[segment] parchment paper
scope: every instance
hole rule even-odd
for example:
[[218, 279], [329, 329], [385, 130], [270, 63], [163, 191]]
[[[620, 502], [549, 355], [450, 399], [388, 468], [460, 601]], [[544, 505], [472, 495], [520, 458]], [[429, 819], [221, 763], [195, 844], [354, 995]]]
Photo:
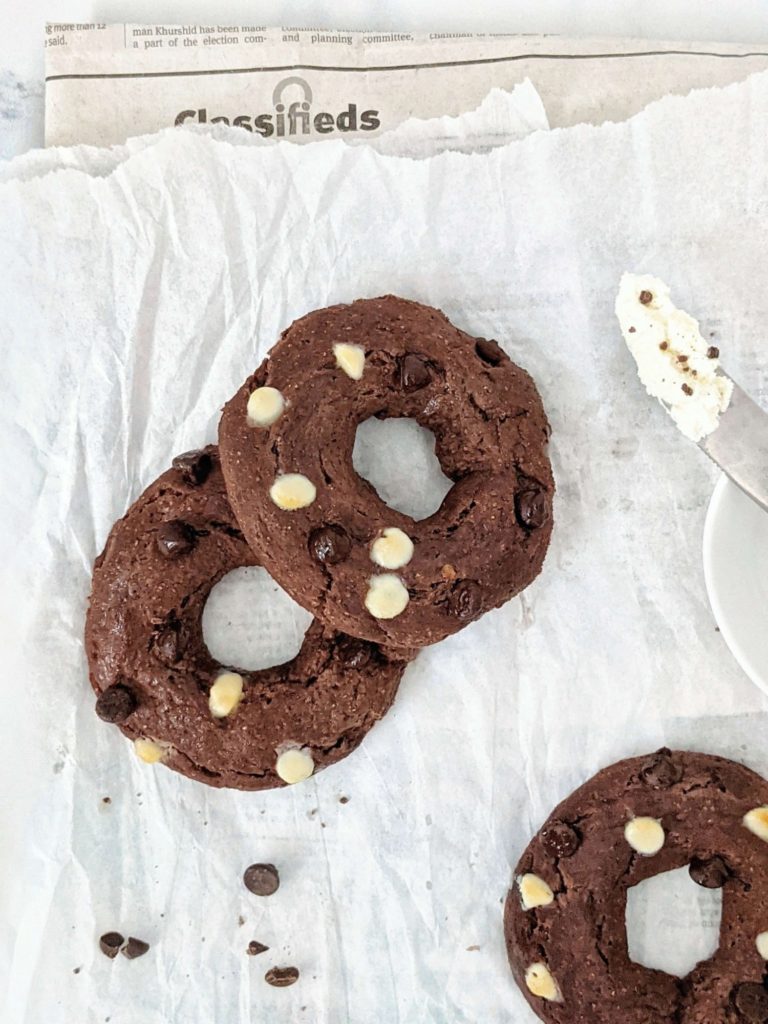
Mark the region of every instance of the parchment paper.
[[[768, 77], [738, 86], [660, 102], [626, 124], [539, 133], [481, 156], [451, 153], [416, 162], [333, 143], [255, 151], [190, 133], [168, 132], [100, 178], [73, 169], [0, 186], [0, 355], [3, 366], [0, 637], [5, 655], [5, 713], [0, 720], [0, 766], [5, 784], [0, 852], [2, 1019], [10, 1024], [208, 1022], [532, 1022], [506, 968], [500, 909], [518, 855], [552, 806], [602, 765], [667, 743], [723, 753], [768, 774], [768, 701], [739, 670], [713, 626], [700, 563], [701, 527], [715, 471], [642, 392], [612, 314], [613, 296], [621, 270], [653, 271], [673, 284], [675, 301], [701, 318], [733, 376], [765, 402], [765, 364]], [[213, 791], [137, 762], [123, 738], [94, 718], [80, 635], [92, 564], [112, 522], [177, 452], [215, 438], [218, 409], [293, 317], [319, 305], [390, 291], [439, 305], [464, 329], [496, 338], [536, 378], [552, 422], [552, 456], [557, 480], [556, 527], [543, 575], [521, 597], [420, 656], [404, 679], [395, 707], [352, 757], [296, 788], [259, 795]], [[111, 927], [149, 940], [153, 948], [142, 960], [110, 962], [98, 952], [97, 937]], [[244, 866], [259, 859], [279, 864], [283, 882], [276, 896], [260, 902], [239, 881]], [[303, 976], [290, 990], [272, 990], [262, 980], [267, 966], [296, 963]], [[411, 447], [393, 444], [381, 457], [412, 476]], [[260, 958], [244, 955], [252, 937], [271, 946]]]

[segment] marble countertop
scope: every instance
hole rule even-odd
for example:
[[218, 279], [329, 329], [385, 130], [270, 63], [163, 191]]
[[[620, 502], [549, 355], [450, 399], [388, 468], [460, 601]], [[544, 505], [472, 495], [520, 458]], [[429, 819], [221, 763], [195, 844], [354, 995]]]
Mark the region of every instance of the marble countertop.
[[[642, 38], [768, 43], [768, 0], [739, 0], [738, 4], [714, 4], [709, 0], [646, 0], [641, 4], [634, 0], [520, 0], [502, 7], [497, 0], [477, 0], [472, 6], [461, 0], [390, 0], [383, 6], [376, 0], [264, 0], [259, 5], [259, 18], [267, 24], [326, 25], [330, 27], [462, 31], [504, 31], [574, 35], [635, 36]], [[43, 143], [44, 117], [44, 25], [46, 21], [209, 22], [213, 20], [246, 21], [253, 17], [253, 0], [104, 0], [69, 0], [63, 12], [60, 0], [26, 0], [23, 4], [10, 2], [0, 8], [0, 159], [8, 159]]]

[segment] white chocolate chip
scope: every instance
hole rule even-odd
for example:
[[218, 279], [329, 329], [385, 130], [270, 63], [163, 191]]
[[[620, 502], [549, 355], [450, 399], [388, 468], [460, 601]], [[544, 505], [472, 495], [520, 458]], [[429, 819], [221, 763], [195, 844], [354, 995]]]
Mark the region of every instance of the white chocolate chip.
[[243, 696], [243, 677], [235, 672], [223, 672], [217, 676], [209, 691], [209, 710], [214, 718], [223, 718], [229, 716], [238, 706]]
[[764, 931], [757, 936], [756, 945], [758, 953], [762, 960], [768, 962], [768, 931]]
[[764, 841], [768, 842], [768, 806], [763, 806], [755, 808], [747, 813], [743, 819], [743, 823], [746, 828], [756, 836]]
[[409, 563], [413, 555], [414, 547], [412, 540], [403, 531], [396, 527], [390, 527], [383, 529], [380, 535], [373, 543], [371, 547], [371, 560], [376, 564], [387, 569], [398, 569]]
[[337, 366], [350, 378], [357, 381], [361, 379], [364, 371], [365, 363], [365, 352], [363, 348], [357, 345], [345, 343], [334, 344], [333, 350]]
[[370, 614], [379, 619], [392, 619], [402, 613], [408, 605], [409, 599], [408, 590], [398, 576], [390, 572], [369, 578], [369, 586], [365, 600], [365, 605]]
[[291, 473], [278, 476], [271, 487], [269, 492], [272, 500], [281, 510], [294, 510], [306, 507], [312, 504], [316, 497], [316, 489], [314, 484], [306, 477], [300, 474]]
[[520, 877], [518, 882], [522, 906], [525, 911], [538, 907], [549, 906], [554, 900], [554, 894], [550, 886], [540, 877], [532, 873], [527, 873]]
[[265, 428], [276, 422], [284, 411], [285, 403], [283, 396], [279, 390], [268, 386], [255, 389], [250, 395], [247, 404], [247, 420], [249, 425], [254, 427]]
[[306, 748], [289, 748], [278, 755], [275, 769], [279, 777], [288, 784], [293, 784], [301, 782], [309, 778], [314, 773], [314, 762], [312, 756]]
[[652, 856], [658, 853], [664, 845], [666, 839], [664, 830], [659, 821], [649, 817], [638, 817], [629, 821], [625, 827], [624, 834], [627, 841], [634, 850], [644, 856]]
[[559, 988], [554, 978], [546, 965], [542, 963], [534, 963], [526, 969], [525, 978], [526, 986], [533, 995], [554, 1002], [561, 1002], [562, 998]]
[[158, 744], [150, 740], [139, 738], [134, 741], [134, 749], [137, 756], [143, 761], [148, 764], [153, 764], [162, 761], [165, 755], [165, 749]]

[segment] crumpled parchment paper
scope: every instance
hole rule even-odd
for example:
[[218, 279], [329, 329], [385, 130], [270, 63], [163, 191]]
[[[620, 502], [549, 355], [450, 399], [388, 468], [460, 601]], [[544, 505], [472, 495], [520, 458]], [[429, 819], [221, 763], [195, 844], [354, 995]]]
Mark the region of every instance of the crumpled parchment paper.
[[[3, 399], [0, 408], [4, 484], [0, 498], [0, 635], [6, 663], [0, 754], [4, 790], [0, 858], [0, 1005], [7, 1024], [251, 1022], [532, 1022], [506, 966], [500, 909], [519, 853], [553, 805], [604, 764], [666, 744], [724, 753], [768, 774], [768, 701], [737, 667], [713, 625], [699, 557], [703, 516], [716, 472], [643, 393], [613, 317], [613, 298], [621, 270], [653, 271], [671, 284], [676, 302], [701, 319], [731, 373], [761, 401], [766, 399], [767, 76], [737, 86], [661, 101], [625, 124], [541, 132], [483, 155], [446, 154], [415, 162], [337, 143], [253, 148], [194, 133], [169, 132], [134, 150], [100, 177], [74, 167], [0, 185], [0, 359]], [[178, 452], [215, 439], [218, 410], [292, 319], [317, 306], [390, 291], [438, 305], [464, 330], [496, 338], [536, 379], [553, 426], [551, 452], [558, 486], [553, 541], [542, 575], [521, 597], [419, 656], [404, 679], [395, 707], [353, 756], [298, 787], [261, 794], [214, 791], [138, 762], [120, 734], [97, 721], [86, 676], [81, 632], [92, 564], [113, 521]], [[113, 927], [153, 944], [145, 958], [110, 962], [98, 951], [97, 936]], [[282, 887], [266, 901], [248, 894], [239, 877], [253, 860], [278, 864]], [[405, 479], [413, 475], [413, 445], [401, 436], [379, 453]], [[285, 991], [267, 987], [262, 975], [272, 964], [299, 966], [301, 981]], [[682, 945], [701, 917], [694, 904], [679, 931]], [[244, 954], [251, 938], [271, 946], [258, 958]]]

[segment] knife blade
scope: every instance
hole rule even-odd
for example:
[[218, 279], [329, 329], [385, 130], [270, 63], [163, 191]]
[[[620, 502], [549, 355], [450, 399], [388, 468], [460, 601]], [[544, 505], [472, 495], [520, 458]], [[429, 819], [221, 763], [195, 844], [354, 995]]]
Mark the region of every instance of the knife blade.
[[733, 393], [728, 407], [720, 416], [718, 428], [698, 442], [698, 446], [714, 461], [738, 487], [762, 508], [768, 512], [768, 414], [745, 391], [732, 381], [734, 385]]

